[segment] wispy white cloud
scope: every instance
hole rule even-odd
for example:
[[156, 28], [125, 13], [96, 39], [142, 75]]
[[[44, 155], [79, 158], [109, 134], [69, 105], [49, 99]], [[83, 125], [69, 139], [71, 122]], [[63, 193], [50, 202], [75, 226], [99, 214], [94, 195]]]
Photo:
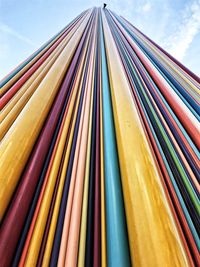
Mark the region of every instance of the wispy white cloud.
[[179, 60], [183, 60], [183, 59], [193, 40], [200, 30], [200, 0], [196, 0], [198, 1], [194, 1], [191, 3], [186, 5], [181, 13], [180, 22], [177, 28], [166, 40], [164, 45], [167, 50]]
[[1, 22], [0, 23], [0, 32], [4, 32], [2, 33], [9, 35], [18, 39], [29, 45], [34, 46], [32, 47], [36, 47], [36, 45], [32, 40], [21, 34], [12, 28], [5, 24]]
[[169, 19], [173, 11], [171, 7], [171, 0], [165, 0], [161, 1], [155, 0], [112, 0], [109, 4], [109, 0], [107, 0], [108, 6], [111, 10], [115, 11], [117, 14], [121, 15], [127, 19], [143, 32], [155, 41], [160, 44], [162, 44], [162, 41], [165, 34], [166, 29], [169, 29], [168, 25]]
[[151, 3], [150, 2], [146, 2], [142, 7], [142, 11], [145, 12], [149, 12], [151, 8]]

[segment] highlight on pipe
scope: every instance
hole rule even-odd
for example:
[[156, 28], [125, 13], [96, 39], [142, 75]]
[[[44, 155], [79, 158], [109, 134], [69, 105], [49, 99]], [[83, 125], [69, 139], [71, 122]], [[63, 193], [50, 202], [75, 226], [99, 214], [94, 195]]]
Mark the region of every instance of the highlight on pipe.
[[175, 266], [200, 266], [199, 254], [200, 216], [199, 158], [200, 140], [199, 113], [200, 79], [124, 18], [109, 10], [105, 2], [102, 8], [94, 8], [84, 11], [1, 81], [1, 91], [0, 168], [1, 172], [0, 187], [0, 263], [1, 267], [16, 266], [88, 266], [120, 266]]

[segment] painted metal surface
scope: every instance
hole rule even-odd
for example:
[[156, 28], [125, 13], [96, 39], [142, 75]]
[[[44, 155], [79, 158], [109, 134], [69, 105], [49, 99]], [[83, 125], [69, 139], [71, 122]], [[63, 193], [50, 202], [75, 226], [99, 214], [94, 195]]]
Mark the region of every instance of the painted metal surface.
[[199, 78], [141, 32], [125, 19], [107, 9], [94, 8], [85, 11], [3, 79], [0, 84], [2, 96], [1, 104], [0, 153], [0, 265], [4, 267], [13, 266], [96, 266], [154, 266], [200, 266], [199, 255], [200, 245], [199, 156], [200, 114], [199, 110], [200, 82]]

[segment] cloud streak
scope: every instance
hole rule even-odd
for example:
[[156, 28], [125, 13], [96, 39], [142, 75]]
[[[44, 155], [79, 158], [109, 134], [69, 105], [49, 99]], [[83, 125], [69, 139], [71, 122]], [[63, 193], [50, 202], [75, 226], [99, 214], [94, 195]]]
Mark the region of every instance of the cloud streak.
[[[14, 67], [19, 62], [16, 62], [12, 63], [12, 60], [8, 60], [12, 54], [12, 58], [13, 57], [17, 55], [13, 55], [13, 46], [15, 46], [15, 44], [20, 44], [20, 42], [26, 45], [28, 45], [31, 50], [31, 51], [37, 48], [37, 46], [32, 40], [21, 34], [15, 30], [4, 23], [0, 22], [0, 60], [1, 64], [0, 73], [0, 79], [4, 77], [9, 70], [14, 68]], [[19, 61], [23, 59], [22, 55], [20, 59], [20, 55], [18, 58]], [[15, 39], [11, 43], [11, 38]]]
[[4, 32], [2, 33], [9, 35], [18, 39], [25, 43], [34, 47], [36, 47], [36, 44], [30, 39], [16, 31], [12, 28], [5, 24], [1, 22], [0, 23], [0, 32]]

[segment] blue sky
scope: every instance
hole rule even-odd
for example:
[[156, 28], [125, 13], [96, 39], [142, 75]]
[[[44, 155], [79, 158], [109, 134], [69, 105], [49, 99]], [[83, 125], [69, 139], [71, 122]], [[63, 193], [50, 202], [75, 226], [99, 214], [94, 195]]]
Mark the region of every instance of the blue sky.
[[96, 1], [88, 0], [32, 0], [0, 0], [0, 80], [9, 72], [38, 48], [66, 25], [76, 16], [84, 10], [93, 6], [101, 6], [104, 1], [107, 3], [109, 8], [126, 18], [142, 31], [165, 49], [195, 73], [200, 76], [200, 0], [119, 0]]

